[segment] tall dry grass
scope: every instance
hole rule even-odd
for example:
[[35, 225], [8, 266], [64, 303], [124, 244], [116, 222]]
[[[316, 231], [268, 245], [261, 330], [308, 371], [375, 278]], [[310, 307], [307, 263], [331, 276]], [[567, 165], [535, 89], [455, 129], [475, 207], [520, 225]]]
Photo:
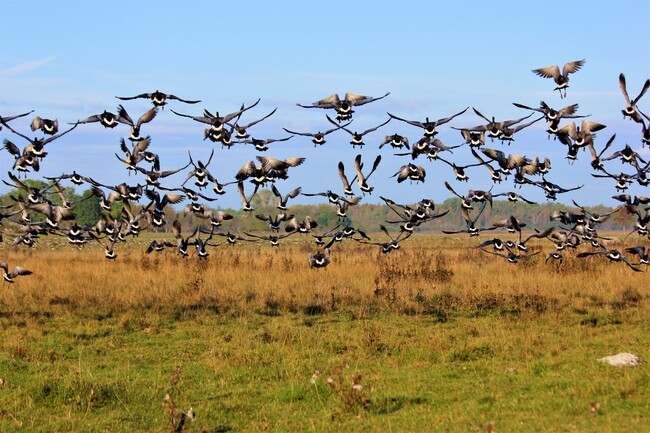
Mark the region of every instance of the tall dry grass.
[[173, 249], [145, 255], [147, 239], [121, 246], [114, 263], [104, 259], [102, 250], [94, 244], [80, 249], [63, 245], [40, 245], [32, 249], [4, 249], [1, 256], [12, 266], [16, 263], [33, 271], [33, 275], [17, 278], [15, 285], [5, 285], [0, 298], [3, 315], [73, 313], [83, 315], [96, 315], [148, 311], [162, 312], [180, 315], [200, 310], [239, 315], [254, 312], [271, 315], [293, 312], [312, 314], [341, 310], [362, 314], [390, 310], [406, 314], [433, 314], [444, 320], [447, 315], [462, 312], [477, 314], [481, 312], [585, 312], [591, 307], [619, 309], [637, 305], [647, 297], [648, 273], [634, 273], [622, 263], [612, 263], [601, 256], [579, 259], [570, 251], [564, 252], [564, 263], [544, 262], [546, 252], [554, 248], [546, 241], [531, 242], [531, 251], [542, 253], [515, 264], [473, 248], [478, 242], [465, 236], [416, 235], [404, 243], [400, 250], [387, 255], [380, 253], [378, 248], [349, 241], [337, 244], [332, 249], [332, 263], [325, 269], [310, 269], [307, 263], [308, 254], [315, 249], [305, 238], [273, 248], [265, 244], [245, 244], [212, 248], [208, 259], [202, 261], [194, 254], [182, 260]]

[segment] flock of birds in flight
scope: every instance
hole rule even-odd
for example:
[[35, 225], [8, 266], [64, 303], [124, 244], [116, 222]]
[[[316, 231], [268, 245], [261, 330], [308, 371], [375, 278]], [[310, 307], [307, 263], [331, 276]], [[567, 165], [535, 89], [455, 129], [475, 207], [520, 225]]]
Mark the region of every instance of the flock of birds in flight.
[[[300, 220], [290, 213], [289, 201], [300, 195], [324, 197], [342, 222], [349, 209], [375, 190], [370, 181], [382, 159], [380, 154], [371, 161], [358, 154], [352, 164], [352, 171], [342, 160], [337, 165], [341, 184], [322, 191], [304, 193], [299, 186], [283, 195], [276, 184], [288, 179], [290, 171], [305, 162], [304, 156], [281, 159], [261, 155], [241, 166], [233, 178], [221, 183], [208, 168], [214, 155], [214, 148], [206, 162], [191, 158], [181, 167], [162, 171], [160, 157], [150, 149], [151, 137], [141, 132], [169, 102], [192, 105], [200, 103], [157, 91], [129, 97], [116, 97], [121, 100], [149, 99], [153, 106], [134, 120], [122, 104], [115, 113], [106, 111], [72, 123], [61, 132], [58, 120], [35, 116], [30, 126], [32, 131], [43, 133], [42, 137], [31, 138], [9, 125], [13, 120], [30, 115], [33, 111], [17, 115], [0, 117], [0, 130], [5, 129], [4, 148], [14, 159], [12, 168], [3, 182], [22, 194], [10, 194], [13, 203], [3, 206], [0, 215], [1, 234], [13, 238], [12, 245], [31, 247], [42, 235], [61, 235], [77, 246], [96, 241], [104, 248], [106, 258], [112, 260], [117, 257], [114, 246], [150, 227], [166, 226], [165, 208], [188, 199], [182, 215], [193, 214], [201, 222], [189, 233], [183, 233], [179, 218], [171, 222], [174, 239], [153, 240], [145, 252], [153, 253], [170, 247], [186, 258], [192, 246], [200, 259], [207, 259], [209, 247], [246, 241], [267, 242], [276, 247], [283, 239], [296, 234], [311, 235], [319, 249], [307, 258], [312, 268], [325, 268], [330, 262], [330, 250], [337, 243], [347, 240], [378, 246], [383, 253], [394, 251], [420, 227], [449, 213], [436, 211], [433, 201], [425, 198], [413, 205], [397, 203], [390, 198], [380, 197], [395, 215], [379, 227], [384, 240], [371, 239], [363, 230], [341, 224], [319, 231], [317, 221], [308, 216]], [[353, 113], [360, 107], [388, 96], [372, 97], [347, 92], [343, 98], [334, 94], [311, 104], [296, 104], [307, 109], [324, 109], [336, 114], [335, 118], [325, 115], [330, 128], [319, 132], [285, 130], [288, 136], [277, 139], [253, 138], [253, 127], [273, 115], [277, 109], [255, 120], [246, 120], [258, 101], [224, 116], [207, 110], [197, 116], [171, 109], [174, 114], [204, 124], [203, 138], [227, 148], [240, 144], [250, 144], [259, 152], [267, 152], [271, 143], [285, 141], [295, 136], [308, 136], [315, 146], [323, 145], [330, 134], [339, 131], [346, 133], [353, 148], [364, 148], [367, 136], [395, 120], [421, 129], [422, 137], [414, 142], [398, 133], [385, 135], [378, 147], [390, 146], [411, 160], [395, 171], [396, 182], [425, 182], [427, 172], [418, 160], [438, 161], [450, 167], [458, 183], [467, 181], [469, 167], [484, 167], [495, 185], [512, 176], [515, 185], [512, 191], [470, 190], [463, 194], [446, 181], [444, 186], [460, 200], [460, 208], [465, 227], [446, 234], [466, 233], [470, 236], [503, 228], [516, 237], [514, 241], [496, 237], [480, 243], [477, 248], [513, 263], [539, 253], [528, 251], [527, 242], [532, 239], [547, 239], [555, 245], [554, 251], [546, 254], [546, 261], [563, 261], [563, 251], [576, 249], [580, 245], [591, 245], [592, 249], [578, 253], [577, 257], [599, 255], [616, 262], [622, 262], [636, 272], [649, 263], [650, 248], [640, 244], [626, 248], [625, 253], [605, 247], [596, 227], [616, 212], [628, 212], [636, 217], [634, 232], [649, 239], [650, 197], [625, 194], [629, 185], [635, 182], [646, 188], [650, 182], [650, 164], [628, 145], [608, 152], [615, 142], [615, 134], [603, 145], [597, 143], [595, 133], [607, 127], [578, 113], [578, 103], [556, 110], [543, 101], [537, 107], [513, 103], [528, 114], [517, 119], [499, 120], [472, 109], [485, 122], [471, 127], [450, 127], [459, 131], [463, 139], [461, 145], [447, 146], [436, 136], [439, 128], [467, 112], [469, 108], [440, 119], [411, 120], [389, 113], [386, 121], [361, 132], [351, 129]], [[477, 227], [477, 220], [495, 198], [534, 203], [517, 192], [517, 188], [541, 188], [548, 200], [582, 187], [562, 187], [545, 178], [552, 168], [548, 157], [531, 158], [488, 147], [486, 139], [511, 144], [517, 132], [543, 119], [546, 123], [548, 135], [566, 146], [568, 160], [577, 160], [579, 149], [589, 149], [594, 176], [614, 179], [617, 193], [613, 198], [623, 203], [609, 214], [596, 214], [575, 203], [578, 211], [554, 211], [549, 218], [562, 224], [523, 237], [521, 229], [527, 225], [512, 215], [487, 227]], [[107, 185], [75, 171], [46, 179], [47, 187], [34, 188], [21, 180], [21, 176], [38, 171], [47, 154], [46, 145], [87, 123], [99, 123], [109, 130], [123, 124], [129, 126], [129, 136], [118, 143], [122, 154], [114, 153], [127, 170], [145, 176], [145, 185]], [[222, 223], [234, 217], [221, 210], [210, 209], [208, 204], [227, 192], [226, 187], [234, 184], [241, 198], [243, 210], [268, 223], [269, 233], [234, 233], [221, 231]], [[77, 185], [87, 184], [98, 199], [103, 214], [94, 226], [81, 226], [75, 220], [75, 204], [67, 201], [61, 185], [65, 180]], [[628, 94], [625, 76], [621, 72], [619, 83], [625, 102], [622, 115], [640, 126], [642, 145], [650, 144], [650, 118], [636, 106], [650, 86], [649, 78], [633, 100]], [[562, 100], [566, 95], [570, 76], [586, 63], [582, 60], [533, 70], [540, 77], [553, 78]], [[269, 187], [277, 199], [277, 212], [273, 214], [256, 214], [251, 202], [260, 187]], [[467, 147], [477, 162], [463, 166], [452, 161], [453, 149]], [[32, 272], [20, 266], [12, 267], [0, 259], [6, 282]], [[632, 173], [610, 173], [604, 164], [614, 159], [630, 166]], [[164, 179], [185, 170], [185, 180], [181, 185], [162, 186]], [[121, 218], [114, 219], [110, 212], [118, 201], [122, 204]], [[149, 203], [137, 205], [144, 195]], [[39, 222], [32, 219], [35, 214], [43, 215]], [[24, 139], [22, 149], [16, 142]]]

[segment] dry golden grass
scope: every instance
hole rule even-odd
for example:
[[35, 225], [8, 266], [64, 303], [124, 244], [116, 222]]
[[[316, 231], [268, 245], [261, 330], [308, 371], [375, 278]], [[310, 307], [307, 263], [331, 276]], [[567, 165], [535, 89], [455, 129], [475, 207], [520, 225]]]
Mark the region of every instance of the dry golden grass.
[[618, 308], [637, 303], [646, 296], [647, 273], [634, 273], [622, 263], [611, 263], [603, 257], [576, 258], [574, 252], [564, 251], [565, 263], [544, 262], [546, 252], [554, 248], [546, 241], [531, 242], [531, 252], [544, 250], [539, 254], [515, 264], [473, 248], [479, 241], [463, 236], [416, 235], [402, 244], [402, 249], [384, 256], [378, 248], [347, 241], [332, 247], [332, 263], [325, 269], [310, 269], [306, 257], [315, 249], [303, 239], [274, 248], [264, 244], [244, 244], [211, 248], [208, 260], [200, 261], [194, 253], [184, 260], [172, 249], [145, 255], [146, 239], [119, 247], [117, 260], [109, 262], [97, 246], [89, 245], [81, 249], [65, 246], [40, 246], [33, 249], [3, 250], [2, 255], [11, 265], [18, 264], [33, 271], [33, 275], [18, 278], [14, 285], [7, 285], [0, 299], [5, 313], [70, 311], [81, 314], [151, 310], [175, 313], [203, 309], [239, 315], [252, 311], [272, 314], [303, 311], [315, 313], [344, 309], [361, 313], [386, 310], [412, 314], [438, 312], [443, 315], [455, 311], [483, 311], [502, 310], [576, 312], [595, 306]]

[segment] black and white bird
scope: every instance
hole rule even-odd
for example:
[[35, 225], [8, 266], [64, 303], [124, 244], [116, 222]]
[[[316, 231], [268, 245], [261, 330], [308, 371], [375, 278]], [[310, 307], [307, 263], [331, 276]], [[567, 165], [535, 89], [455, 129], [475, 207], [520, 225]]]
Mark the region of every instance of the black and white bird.
[[469, 180], [469, 175], [464, 171], [468, 168], [477, 166], [484, 165], [484, 163], [480, 162], [474, 164], [458, 165], [456, 163], [439, 157], [438, 160], [443, 162], [450, 166], [453, 170], [456, 180], [460, 182], [465, 182]]
[[650, 248], [641, 245], [641, 246], [630, 247], [625, 249], [625, 251], [633, 255], [638, 256], [639, 260], [639, 264], [650, 265]]
[[601, 161], [607, 161], [615, 159], [619, 159], [621, 163], [625, 163], [629, 164], [633, 166], [637, 172], [641, 170], [641, 167], [639, 163], [646, 164], [647, 163], [638, 152], [634, 151], [627, 143], [624, 148], [620, 150], [616, 151], [610, 155], [601, 159]]
[[464, 113], [470, 107], [466, 107], [466, 108], [459, 112], [450, 116], [432, 121], [430, 121], [428, 116], [424, 121], [408, 120], [394, 115], [390, 113], [387, 114], [392, 118], [402, 121], [409, 124], [423, 129], [424, 136], [429, 137], [433, 137], [438, 134], [437, 127], [441, 125], [445, 124], [452, 120], [456, 117]]
[[442, 230], [443, 233], [448, 234], [468, 233], [471, 237], [479, 235], [481, 231], [488, 231], [496, 228], [493, 226], [482, 228], [476, 226], [476, 223], [482, 214], [486, 207], [485, 203], [473, 218], [470, 214], [469, 209], [461, 206], [461, 215], [466, 224], [466, 229], [455, 230]]
[[287, 221], [285, 228], [285, 232], [290, 233], [296, 231], [300, 233], [305, 234], [310, 233], [311, 229], [312, 229], [318, 226], [318, 224], [315, 219], [308, 215], [302, 220], [298, 220], [298, 218], [294, 217]]
[[323, 268], [327, 267], [330, 263], [331, 259], [330, 258], [330, 253], [329, 249], [325, 249], [314, 253], [310, 253], [308, 257], [308, 262], [311, 268]]
[[465, 141], [465, 143], [471, 147], [479, 147], [485, 144], [485, 130], [475, 131], [471, 131], [467, 129], [463, 129], [452, 127], [452, 129], [456, 129], [460, 131], [462, 136]]
[[336, 193], [331, 191], [332, 190], [328, 190], [324, 192], [314, 193], [301, 193], [302, 195], [309, 196], [322, 196], [327, 198], [329, 203], [334, 205], [338, 205], [342, 202], [345, 202], [350, 205], [356, 205], [362, 199], [359, 197], [354, 197], [349, 199]]
[[445, 186], [450, 192], [461, 200], [460, 207], [466, 209], [470, 210], [474, 209], [472, 202], [472, 201], [469, 197], [461, 195], [462, 194], [457, 193], [449, 183], [445, 181]]
[[5, 139], [4, 143], [6, 151], [7, 150], [18, 159], [23, 158], [32, 158], [32, 164], [26, 164], [31, 165], [34, 171], [38, 171], [38, 164], [33, 162], [35, 160], [42, 159], [48, 154], [44, 149], [45, 145], [59, 138], [75, 129], [78, 126], [75, 124], [70, 128], [63, 132], [56, 134], [44, 139], [35, 138], [31, 139], [25, 135], [15, 130], [4, 122], [4, 126], [13, 133], [23, 138], [29, 142], [23, 149], [21, 153], [17, 146]]
[[[351, 136], [350, 143], [354, 149], [357, 145], [361, 147], [365, 145], [364, 136], [372, 132], [376, 131], [376, 130], [390, 122], [391, 118], [382, 123], [374, 127], [369, 128], [362, 132], [352, 131], [344, 126], [340, 127]], [[328, 116], [326, 116], [328, 120], [331, 123], [338, 126], [336, 122]]]
[[107, 260], [114, 260], [118, 257], [114, 250], [114, 245], [117, 240], [116, 238], [113, 238], [107, 246], [96, 234], [92, 232], [88, 232], [89, 237], [97, 242], [104, 250], [104, 255]]
[[[641, 114], [642, 118], [641, 117], [642, 131], [642, 135], [641, 137], [642, 145], [644, 148], [646, 144], [650, 144], [650, 116], [649, 116], [637, 109], [637, 111]], [[647, 120], [648, 124], [645, 124]]]
[[[351, 188], [350, 182], [347, 177], [345, 173], [345, 167], [342, 161], [339, 161], [338, 166], [338, 170], [339, 176], [342, 182], [343, 188], [343, 193], [347, 196], [353, 196], [355, 195], [352, 189]], [[352, 179], [355, 180], [355, 178]]]
[[490, 179], [495, 183], [501, 183], [503, 179], [502, 174], [502, 170], [494, 167], [487, 161], [482, 158], [474, 149], [475, 148], [470, 148], [470, 152], [479, 163], [487, 168], [490, 174]]
[[293, 199], [301, 193], [302, 188], [298, 187], [290, 191], [290, 192], [283, 196], [280, 192], [276, 187], [275, 184], [271, 184], [271, 189], [274, 195], [280, 199], [279, 204], [278, 202], [277, 208], [284, 211], [287, 210], [287, 203], [289, 199]]
[[124, 124], [128, 124], [128, 121], [117, 114], [104, 110], [103, 112], [95, 115], [92, 115], [82, 120], [79, 120], [75, 123], [83, 124], [99, 122], [103, 127], [111, 129], [116, 127], [120, 123]]
[[370, 177], [376, 170], [381, 160], [381, 155], [378, 155], [375, 159], [372, 166], [371, 170], [366, 174], [362, 173], [363, 168], [363, 164], [361, 161], [361, 154], [358, 154], [355, 158], [354, 162], [354, 166], [356, 174], [356, 178], [358, 185], [364, 195], [366, 193], [371, 194], [375, 187], [370, 186], [367, 182]]
[[346, 123], [347, 124], [337, 126], [331, 129], [329, 129], [324, 132], [319, 131], [315, 133], [307, 132], [300, 132], [292, 131], [284, 127], [283, 130], [291, 134], [312, 137], [312, 143], [314, 143], [314, 147], [325, 144], [326, 140], [325, 137], [335, 131], [339, 130], [345, 126], [349, 125], [350, 122]]
[[222, 144], [230, 146], [228, 141], [231, 137], [231, 133], [235, 130], [235, 125], [230, 125], [230, 132], [226, 128], [233, 119], [238, 119], [241, 114], [259, 103], [259, 100], [247, 107], [243, 104], [241, 105], [240, 109], [221, 117], [218, 110], [213, 114], [207, 110], [204, 110], [203, 115], [195, 116], [181, 113], [171, 110], [175, 114], [182, 117], [190, 118], [200, 123], [210, 125], [210, 127], [204, 131], [204, 140], [207, 138], [214, 142], [222, 142]]
[[390, 144], [391, 147], [395, 149], [401, 149], [403, 146], [410, 150], [410, 147], [408, 138], [398, 133], [393, 133], [395, 134], [386, 135], [381, 143], [380, 142], [379, 149], [381, 149], [385, 144]]
[[186, 103], [191, 104], [195, 104], [202, 101], [198, 100], [188, 100], [180, 98], [172, 94], [167, 94], [156, 90], [155, 92], [149, 93], [143, 93], [135, 96], [129, 97], [115, 97], [121, 100], [146, 99], [150, 99], [155, 107], [162, 107], [167, 104], [167, 100], [177, 100]]
[[34, 110], [29, 111], [29, 112], [17, 115], [11, 116], [0, 116], [0, 131], [2, 130], [2, 126], [15, 119], [27, 116], [33, 112]]
[[57, 119], [52, 119], [42, 118], [37, 115], [32, 121], [30, 125], [30, 129], [34, 132], [34, 131], [39, 130], [47, 135], [53, 135], [57, 133], [59, 128], [59, 123]]
[[544, 192], [547, 199], [552, 200], [557, 200], [557, 194], [565, 193], [583, 188], [584, 184], [579, 186], [566, 188], [559, 186], [559, 185], [549, 181], [542, 177], [542, 181], [532, 181], [526, 182], [541, 188]]
[[282, 142], [290, 140], [294, 136], [293, 135], [284, 138], [276, 139], [269, 138], [265, 139], [258, 139], [251, 137], [240, 142], [240, 143], [245, 144], [252, 144], [258, 152], [264, 152], [269, 149], [268, 145], [275, 142]]
[[254, 209], [251, 204], [252, 199], [256, 195], [257, 189], [256, 189], [250, 197], [247, 197], [245, 193], [243, 181], [239, 181], [238, 183], [237, 181], [238, 188], [238, 192], [241, 198], [242, 206], [242, 210], [245, 212], [252, 212]]
[[244, 232], [244, 235], [258, 239], [270, 242], [271, 246], [275, 247], [279, 246], [279, 241], [288, 237], [298, 232], [292, 232], [287, 234], [277, 235], [279, 234], [267, 235], [258, 235], [246, 232]]
[[[257, 124], [261, 122], [274, 114], [278, 110], [276, 108], [263, 117], [254, 121], [244, 124], [240, 124], [236, 120], [233, 125], [235, 134], [235, 138], [239, 140], [247, 140], [250, 136], [248, 129]], [[243, 112], [242, 110], [239, 114], [241, 115]], [[239, 120], [239, 116], [235, 118]]]
[[558, 252], [549, 252], [551, 253], [547, 253], [546, 256], [545, 263], [548, 263], [549, 260], [554, 260], [558, 261], [560, 265], [563, 263], [563, 257], [562, 253]]
[[512, 103], [517, 107], [542, 113], [548, 123], [554, 123], [557, 125], [562, 118], [583, 118], [588, 116], [575, 114], [579, 108], [579, 104], [573, 104], [558, 110], [551, 107], [545, 102], [541, 100], [539, 108], [534, 108], [518, 103]]
[[183, 258], [189, 256], [188, 247], [193, 244], [189, 240], [194, 237], [200, 228], [197, 226], [190, 235], [186, 237], [182, 235], [182, 226], [180, 220], [175, 219], [172, 224], [173, 234], [177, 241], [176, 247], [178, 252]]
[[516, 263], [520, 260], [534, 256], [540, 253], [540, 251], [530, 254], [517, 254], [515, 253], [507, 247], [505, 247], [506, 253], [502, 253], [491, 251], [486, 250], [482, 248], [480, 249], [485, 252], [506, 259], [510, 263]]
[[527, 199], [521, 195], [515, 192], [512, 191], [506, 192], [495, 194], [493, 194], [493, 198], [498, 197], [505, 196], [509, 202], [516, 202], [520, 200], [524, 201], [525, 203], [532, 204], [538, 204], [535, 202]]
[[425, 182], [426, 172], [424, 167], [420, 166], [410, 163], [401, 167], [392, 177], [397, 177], [397, 182], [400, 183], [408, 179], [412, 182]]
[[140, 129], [143, 124], [151, 122], [156, 116], [158, 111], [157, 105], [144, 113], [138, 118], [137, 122], [134, 122], [124, 107], [120, 105], [118, 108], [118, 116], [125, 121], [123, 122], [130, 126], [130, 134], [129, 139], [132, 141], [141, 141], [145, 139], [140, 133]]
[[512, 127], [508, 126], [503, 126], [501, 129], [501, 134], [499, 137], [502, 143], [506, 142], [509, 144], [514, 141], [514, 134], [532, 125], [545, 117], [539, 117], [529, 122], [527, 122], [522, 124], [518, 124]]
[[512, 170], [516, 170], [529, 164], [530, 160], [523, 156], [516, 154], [507, 154], [499, 149], [482, 148], [481, 152], [492, 161], [496, 162], [499, 167], [499, 171], [506, 176], [510, 174]]
[[496, 121], [493, 115], [491, 119], [485, 116], [475, 108], [473, 108], [474, 113], [483, 119], [487, 122], [487, 123], [464, 129], [473, 132], [479, 132], [484, 131], [491, 140], [498, 139], [503, 135], [503, 129], [519, 123], [532, 115], [532, 113], [525, 117], [503, 121]]
[[396, 236], [391, 235], [390, 233], [384, 225], [380, 225], [380, 229], [390, 240], [386, 242], [381, 242], [352, 238], [363, 244], [377, 245], [380, 247], [383, 254], [387, 254], [400, 249], [400, 242], [405, 240], [409, 238], [412, 234], [412, 232], [402, 231]]
[[348, 92], [345, 94], [343, 99], [340, 98], [338, 94], [333, 94], [309, 105], [296, 104], [303, 108], [311, 108], [334, 109], [337, 114], [337, 120], [340, 122], [350, 120], [354, 112], [353, 107], [362, 105], [385, 98], [391, 93], [389, 92], [380, 97], [375, 97], [365, 96]]
[[578, 71], [585, 63], [585, 59], [581, 60], [565, 63], [561, 72], [558, 65], [549, 66], [532, 70], [537, 75], [544, 78], [552, 78], [557, 85], [554, 90], [558, 90], [562, 99], [566, 97], [566, 90], [569, 86], [569, 75]]
[[18, 276], [24, 276], [31, 275], [32, 271], [26, 269], [19, 266], [14, 266], [10, 273], [9, 268], [6, 262], [0, 260], [0, 266], [3, 270], [3, 278], [5, 282], [9, 283], [13, 283], [15, 278]]
[[281, 223], [292, 219], [294, 215], [288, 215], [284, 213], [280, 213], [275, 215], [265, 214], [256, 214], [255, 217], [260, 220], [268, 222], [270, 230], [274, 232], [278, 232], [280, 228]]
[[577, 126], [575, 122], [570, 122], [558, 130], [556, 135], [560, 141], [564, 144], [578, 148], [589, 146], [593, 146], [593, 142], [595, 138], [595, 132], [599, 131], [607, 127], [606, 126], [597, 122], [585, 119], [581, 123], [580, 127]]
[[628, 117], [633, 120], [637, 123], [643, 123], [642, 119], [638, 111], [636, 106], [641, 97], [645, 94], [650, 87], [650, 79], [646, 80], [642, 89], [638, 96], [634, 99], [630, 99], [627, 91], [626, 80], [625, 76], [622, 72], [619, 76], [619, 82], [621, 90], [626, 101], [626, 106], [621, 110], [624, 118]]
[[612, 249], [600, 249], [602, 250], [590, 251], [582, 252], [576, 255], [578, 258], [582, 258], [595, 255], [600, 255], [604, 256], [611, 261], [616, 262], [623, 262], [629, 267], [636, 272], [641, 272], [641, 269], [636, 267], [622, 254], [618, 250]]

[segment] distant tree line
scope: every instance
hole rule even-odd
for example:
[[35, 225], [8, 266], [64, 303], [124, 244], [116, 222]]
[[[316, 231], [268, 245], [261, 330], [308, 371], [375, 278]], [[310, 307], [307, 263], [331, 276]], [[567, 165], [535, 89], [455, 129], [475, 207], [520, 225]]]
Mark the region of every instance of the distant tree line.
[[[350, 207], [345, 218], [341, 219], [336, 215], [336, 206], [326, 203], [315, 205], [290, 204], [288, 213], [301, 219], [308, 215], [315, 219], [322, 230], [333, 227], [339, 224], [343, 226], [351, 225], [367, 232], [377, 232], [381, 223], [390, 228], [386, 221], [396, 221], [400, 218], [385, 204], [360, 204]], [[551, 213], [557, 210], [579, 212], [578, 208], [555, 202], [549, 202], [534, 204], [504, 200], [493, 200], [491, 207], [489, 203], [477, 222], [477, 227], [486, 227], [497, 221], [508, 218], [511, 214], [526, 224], [525, 229], [542, 229], [559, 224], [550, 220]], [[255, 218], [256, 214], [274, 214], [282, 212], [275, 208], [277, 199], [269, 189], [260, 189], [252, 201], [254, 212], [244, 212], [239, 209], [218, 209], [233, 215], [233, 220], [224, 222], [225, 227], [235, 227], [230, 231], [268, 231], [268, 223]], [[99, 204], [100, 199], [92, 194], [89, 188], [78, 194], [72, 186], [62, 187], [62, 192], [65, 198], [73, 207], [78, 225], [92, 227], [99, 221], [103, 212]], [[461, 215], [460, 200], [456, 198], [449, 198], [435, 206], [435, 213], [450, 211], [444, 217], [425, 223], [416, 229], [425, 232], [445, 230], [457, 230], [465, 227], [465, 223]], [[201, 224], [208, 229], [209, 222], [184, 210], [186, 201], [174, 208], [166, 207], [165, 212], [167, 226], [157, 229], [150, 227], [151, 231], [168, 232], [171, 228], [171, 222], [177, 218], [181, 220], [187, 230]], [[599, 230], [631, 230], [634, 225], [634, 218], [622, 208], [599, 226]], [[18, 189], [0, 196], [0, 206], [9, 206], [24, 198], [25, 190]], [[603, 214], [611, 212], [616, 208], [599, 205], [591, 207], [585, 207], [588, 211]], [[22, 180], [28, 186], [43, 189], [51, 185], [41, 180]], [[114, 219], [121, 220], [122, 202], [115, 202], [111, 215]], [[61, 199], [58, 194], [47, 194], [48, 201], [61, 205]], [[137, 208], [148, 205], [147, 200], [144, 196]], [[43, 217], [34, 212], [31, 217], [36, 221]], [[478, 210], [484, 205], [477, 202], [474, 207]]]

